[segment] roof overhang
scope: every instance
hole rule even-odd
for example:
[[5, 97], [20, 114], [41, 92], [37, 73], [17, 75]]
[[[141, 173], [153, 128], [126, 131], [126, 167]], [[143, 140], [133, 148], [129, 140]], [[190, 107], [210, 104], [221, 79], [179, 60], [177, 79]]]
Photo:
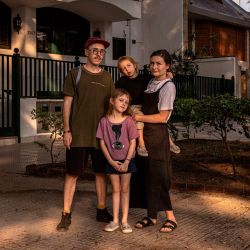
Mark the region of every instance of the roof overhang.
[[208, 1], [200, 0], [190, 0], [189, 11], [190, 14], [198, 17], [211, 19], [226, 22], [232, 24], [241, 26], [246, 27], [250, 27], [250, 14], [243, 9], [232, 1], [230, 0], [223, 0], [221, 5], [221, 3], [220, 2], [213, 0]]
[[90, 21], [108, 21], [112, 22], [119, 21], [123, 21], [133, 19], [137, 19], [141, 18], [141, 2], [137, 1], [129, 0], [126, 1], [122, 0], [2, 0], [2, 2], [12, 8], [19, 8], [24, 6], [32, 8], [52, 7], [56, 8], [60, 8], [69, 11], [85, 18]]

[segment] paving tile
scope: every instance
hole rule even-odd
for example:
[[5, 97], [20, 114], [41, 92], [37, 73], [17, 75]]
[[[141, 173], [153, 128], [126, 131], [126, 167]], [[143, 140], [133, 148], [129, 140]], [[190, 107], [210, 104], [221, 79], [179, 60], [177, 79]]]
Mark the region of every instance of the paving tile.
[[[171, 194], [174, 209], [178, 223], [178, 227], [172, 234], [163, 234], [158, 231], [165, 218], [164, 213], [159, 213], [157, 225], [140, 230], [134, 228], [133, 233], [126, 235], [119, 230], [109, 233], [102, 231], [106, 223], [97, 223], [95, 219], [96, 205], [95, 185], [93, 181], [79, 180], [73, 205], [72, 224], [69, 231], [65, 233], [56, 232], [55, 228], [60, 219], [62, 206], [63, 192], [63, 178], [41, 178], [24, 175], [25, 165], [35, 163], [44, 163], [49, 155], [34, 144], [24, 144], [3, 147], [0, 151], [0, 201], [1, 220], [0, 227], [0, 250], [14, 250], [75, 249], [113, 249], [150, 249], [154, 250], [167, 249], [179, 250], [183, 249], [202, 250], [215, 249], [221, 250], [250, 249], [250, 236], [249, 232], [250, 224], [250, 197], [246, 195], [242, 196], [225, 193], [219, 189], [212, 192], [205, 188], [202, 192], [196, 192], [196, 188], [186, 184], [183, 189], [172, 189]], [[129, 221], [132, 225], [147, 213], [142, 209], [130, 209], [129, 216]], [[111, 209], [111, 188], [109, 185], [108, 194], [108, 205]]]

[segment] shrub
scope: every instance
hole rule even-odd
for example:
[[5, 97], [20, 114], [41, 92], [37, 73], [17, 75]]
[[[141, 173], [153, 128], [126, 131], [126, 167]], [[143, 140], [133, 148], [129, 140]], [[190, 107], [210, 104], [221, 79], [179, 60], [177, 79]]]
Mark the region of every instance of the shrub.
[[194, 108], [195, 118], [195, 123], [196, 127], [201, 127], [205, 124], [209, 125], [209, 132], [215, 134], [219, 138], [220, 138], [228, 153], [232, 163], [234, 178], [237, 175], [235, 162], [233, 154], [230, 147], [228, 143], [228, 132], [233, 131], [242, 134], [242, 130], [246, 134], [244, 135], [249, 136], [249, 130], [247, 126], [250, 106], [250, 101], [245, 100], [236, 98], [227, 94], [223, 95], [219, 95], [214, 97], [207, 97], [196, 103]]
[[175, 115], [181, 120], [186, 131], [185, 132], [183, 135], [183, 137], [189, 139], [190, 137], [190, 131], [191, 127], [195, 121], [196, 120], [195, 115], [194, 108], [198, 101], [198, 100], [193, 99], [189, 98], [190, 99], [177, 99], [175, 103], [174, 115]]
[[31, 111], [31, 115], [32, 119], [37, 119], [37, 122], [41, 124], [43, 129], [48, 131], [50, 134], [50, 138], [51, 142], [49, 147], [44, 143], [36, 141], [35, 143], [45, 150], [50, 153], [51, 163], [53, 167], [59, 156], [61, 151], [57, 152], [55, 152], [54, 145], [56, 140], [58, 140], [62, 139], [63, 133], [63, 122], [62, 113], [60, 112], [44, 112], [40, 109], [34, 109]]

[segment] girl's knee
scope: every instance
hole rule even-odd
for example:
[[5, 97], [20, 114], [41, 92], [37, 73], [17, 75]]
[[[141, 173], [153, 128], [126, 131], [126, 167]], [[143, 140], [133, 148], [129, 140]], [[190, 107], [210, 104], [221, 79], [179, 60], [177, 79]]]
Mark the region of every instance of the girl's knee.
[[129, 193], [129, 187], [127, 186], [125, 187], [121, 187], [121, 193], [125, 194]]

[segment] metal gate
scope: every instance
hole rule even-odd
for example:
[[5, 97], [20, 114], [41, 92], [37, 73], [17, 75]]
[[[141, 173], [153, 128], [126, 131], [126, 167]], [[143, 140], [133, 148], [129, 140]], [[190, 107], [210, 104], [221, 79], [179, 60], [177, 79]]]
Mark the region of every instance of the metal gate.
[[19, 95], [20, 97], [19, 90], [19, 66], [18, 59], [19, 55], [15, 54], [17, 55], [10, 56], [12, 55], [0, 55], [0, 137], [13, 136], [17, 136], [19, 142], [20, 138], [20, 102]]

